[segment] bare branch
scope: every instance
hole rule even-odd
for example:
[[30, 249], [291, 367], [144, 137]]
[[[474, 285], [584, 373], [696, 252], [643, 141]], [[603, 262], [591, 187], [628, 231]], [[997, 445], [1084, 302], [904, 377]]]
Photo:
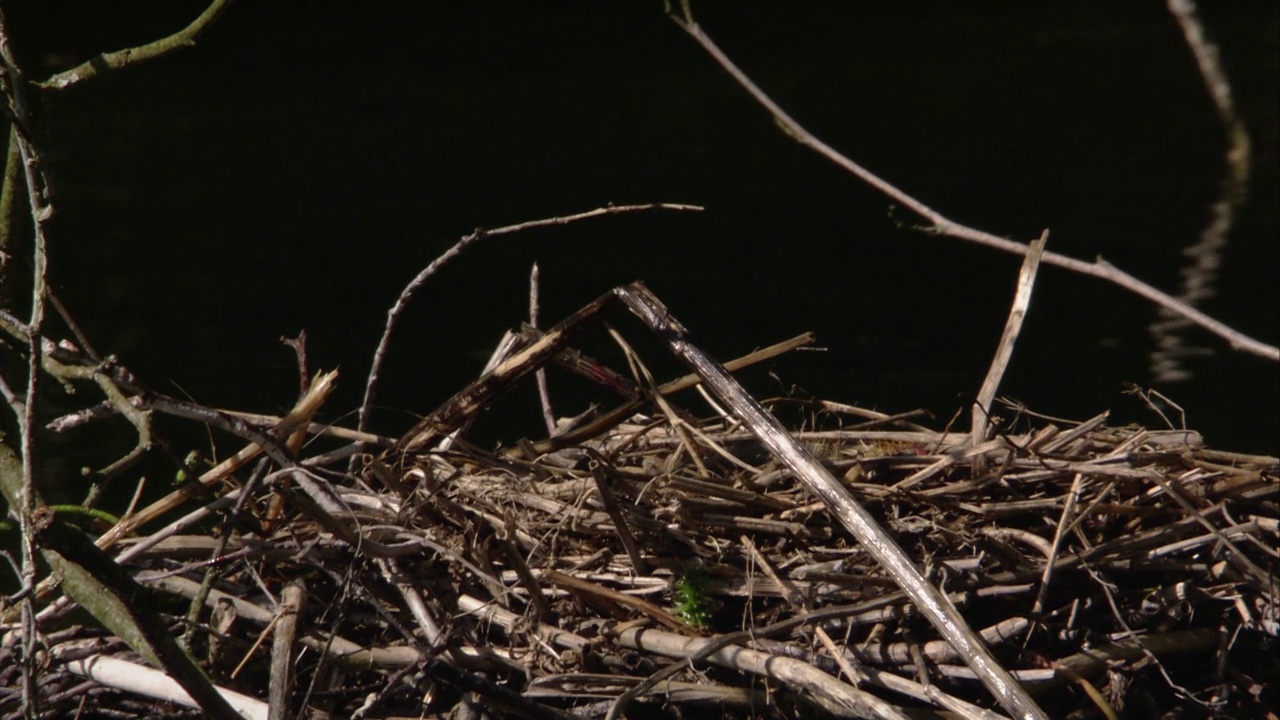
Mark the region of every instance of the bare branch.
[[109, 359], [107, 363], [92, 367], [77, 365], [65, 365], [50, 357], [46, 357], [44, 367], [52, 376], [65, 380], [77, 379], [82, 380], [92, 380], [98, 384], [111, 408], [126, 418], [137, 431], [138, 441], [134, 448], [126, 455], [99, 472], [99, 476], [104, 480], [113, 478], [137, 463], [152, 446], [152, 435], [149, 411], [135, 407], [119, 388], [111, 375], [111, 367], [114, 363], [114, 359]]
[[611, 205], [580, 213], [524, 222], [489, 230], [479, 229], [461, 239], [452, 247], [434, 260], [413, 279], [403, 290], [388, 313], [386, 326], [377, 346], [366, 384], [364, 399], [360, 408], [357, 429], [364, 432], [367, 428], [376, 394], [376, 388], [382, 366], [385, 360], [391, 336], [400, 317], [406, 308], [411, 297], [444, 265], [473, 243], [486, 237], [505, 235], [536, 228], [568, 224], [582, 220], [608, 215], [656, 210], [701, 211], [702, 206], [668, 203], [652, 203], [639, 205]]
[[40, 88], [50, 90], [64, 90], [95, 77], [161, 58], [188, 47], [194, 46], [197, 38], [225, 12], [234, 0], [214, 0], [206, 10], [184, 29], [167, 37], [136, 47], [100, 54], [77, 66], [36, 84]]
[[[958, 223], [952, 220], [834, 149], [812, 134], [787, 113], [730, 60], [692, 18], [688, 3], [683, 2], [681, 16], [669, 11], [670, 17], [687, 33], [762, 106], [773, 115], [776, 121], [791, 138], [864, 181], [906, 208], [928, 221], [926, 232], [960, 238], [1012, 254], [1025, 255], [1029, 250], [1027, 245]], [[1044, 263], [1112, 282], [1223, 338], [1234, 348], [1280, 362], [1280, 349], [1250, 337], [1211, 317], [1186, 303], [1134, 277], [1099, 258], [1092, 263], [1046, 251], [1041, 259]]]
[[[25, 177], [29, 204], [34, 226], [34, 242], [32, 250], [32, 299], [27, 330], [31, 340], [27, 368], [25, 404], [12, 403], [18, 415], [22, 472], [21, 496], [11, 499], [11, 508], [20, 517], [23, 589], [34, 587], [36, 572], [33, 514], [36, 506], [36, 434], [37, 401], [43, 348], [41, 341], [45, 307], [47, 271], [46, 223], [54, 213], [48, 201], [48, 184], [37, 149], [32, 145], [27, 124], [26, 81], [14, 58], [4, 15], [0, 11], [0, 60], [3, 64], [3, 83], [12, 122], [11, 139], [16, 142]], [[22, 650], [23, 672], [23, 708], [28, 717], [35, 717], [38, 713], [36, 686], [36, 631], [34, 603], [28, 594], [22, 604], [23, 633]]]

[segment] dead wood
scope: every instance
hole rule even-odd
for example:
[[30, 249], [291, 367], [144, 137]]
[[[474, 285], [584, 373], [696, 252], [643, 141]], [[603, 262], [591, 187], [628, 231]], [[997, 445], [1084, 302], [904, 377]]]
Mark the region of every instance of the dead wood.
[[[894, 416], [803, 398], [754, 399], [682, 335], [683, 331], [639, 285], [603, 297], [547, 333], [525, 331], [523, 346], [352, 475], [327, 469], [346, 462], [332, 449], [297, 458], [277, 440], [307, 427], [321, 392], [268, 436], [253, 430], [277, 471], [241, 487], [243, 469], [218, 470], [206, 501], [186, 494], [187, 515], [157, 528], [158, 513], [134, 513], [127, 542], [119, 529], [99, 537], [121, 566], [159, 598], [161, 616], [180, 617], [192, 597], [217, 618], [198, 612], [191, 654], [246, 717], [309, 716], [433, 716], [463, 707], [485, 707], [492, 717], [721, 716], [788, 716], [803, 707], [842, 717], [1000, 717], [999, 701], [982, 686], [971, 659], [921, 606], [935, 596], [956, 610], [951, 619], [1032, 702], [1052, 717], [1153, 705], [1244, 717], [1276, 697], [1276, 581], [1280, 460], [1208, 449], [1196, 432], [1107, 426], [1105, 413], [1082, 421], [1047, 421], [1014, 404], [986, 409], [979, 437], [928, 428], [914, 412]], [[554, 438], [510, 440], [485, 450], [456, 433], [492, 406], [502, 392], [555, 360], [620, 391], [619, 407]], [[85, 674], [112, 685], [111, 662], [138, 662], [119, 640], [83, 629], [50, 634], [73, 604], [47, 587], [40, 617], [51, 662], [40, 687], [43, 707], [71, 712], [91, 693], [148, 692], [121, 681], [116, 690], [82, 681]], [[663, 319], [654, 325], [704, 376], [662, 383], [573, 350], [572, 342], [618, 306], [618, 297]], [[802, 474], [811, 470], [860, 509], [878, 534], [868, 543]], [[767, 430], [772, 444], [798, 447], [798, 463], [764, 444], [744, 405], [792, 422]], [[915, 588], [869, 547], [888, 542], [920, 576]], [[709, 378], [721, 406], [701, 414], [699, 399], [679, 393]], [[248, 515], [218, 538], [209, 522], [221, 512]], [[276, 494], [285, 499], [275, 524], [252, 520]], [[0, 688], [14, 687], [19, 671], [0, 662]], [[12, 634], [0, 648], [0, 659], [14, 652]], [[0, 713], [19, 706], [2, 694]]]

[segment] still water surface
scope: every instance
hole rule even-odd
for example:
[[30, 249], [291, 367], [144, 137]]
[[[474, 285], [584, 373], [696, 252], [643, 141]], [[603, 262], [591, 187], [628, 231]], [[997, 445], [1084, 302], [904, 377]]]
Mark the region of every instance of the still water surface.
[[[1020, 259], [911, 231], [913, 219], [873, 191], [790, 142], [652, 3], [587, 8], [385, 3], [237, 4], [193, 50], [52, 99], [42, 116], [61, 203], [51, 266], [61, 295], [93, 338], [157, 388], [218, 406], [279, 413], [297, 391], [292, 355], [277, 338], [307, 330], [312, 365], [344, 373], [329, 418], [354, 410], [387, 307], [414, 273], [469, 230], [636, 201], [703, 204], [706, 212], [614, 218], [487, 241], [466, 252], [421, 293], [392, 349], [374, 429], [397, 434], [471, 378], [503, 331], [526, 319], [529, 267], [540, 264], [544, 320], [552, 323], [616, 284], [643, 278], [712, 353], [727, 358], [811, 329], [827, 352], [792, 356], [751, 377], [761, 394], [798, 385], [809, 393], [893, 412], [926, 407], [943, 422], [976, 393], [1005, 320]], [[705, 30], [799, 120], [840, 150], [959, 221], [1025, 241], [1050, 228], [1049, 249], [1086, 259], [1098, 256], [1174, 293], [1225, 175], [1223, 131], [1177, 26], [1158, 4], [1050, 3], [967, 6], [913, 2], [856, 10], [845, 4], [749, 7], [696, 3]], [[1275, 454], [1280, 448], [1280, 385], [1274, 363], [1232, 352], [1216, 338], [1190, 330], [1184, 380], [1160, 383], [1151, 372], [1153, 306], [1116, 288], [1046, 267], [1002, 392], [1046, 414], [1082, 419], [1109, 408], [1119, 421], [1155, 422], [1122, 384], [1153, 386], [1179, 403], [1214, 447]], [[1280, 342], [1277, 237], [1277, 10], [1271, 3], [1234, 3], [1207, 16], [1253, 138], [1253, 176], [1202, 309], [1263, 341]], [[11, 20], [28, 67], [55, 67], [180, 26], [200, 4], [138, 3], [136, 14], [22, 13]], [[505, 410], [517, 435], [534, 415], [530, 393]]]

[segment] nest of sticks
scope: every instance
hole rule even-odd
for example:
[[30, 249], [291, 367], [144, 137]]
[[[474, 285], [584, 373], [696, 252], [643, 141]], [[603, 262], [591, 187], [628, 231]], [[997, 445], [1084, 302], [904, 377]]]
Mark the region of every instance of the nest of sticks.
[[[819, 400], [784, 398], [759, 403], [723, 388], [671, 318], [653, 313], [651, 325], [699, 374], [657, 386], [632, 356], [633, 374], [612, 370], [569, 349], [577, 323], [597, 316], [591, 306], [551, 332], [529, 335], [515, 352], [403, 436], [349, 469], [341, 454], [282, 455], [327, 392], [332, 376], [318, 376], [300, 409], [250, 445], [269, 456], [242, 473], [208, 471], [192, 487], [209, 489], [198, 509], [147, 536], [136, 528], [177, 504], [133, 514], [88, 549], [50, 512], [37, 537], [65, 579], [81, 567], [107, 586], [90, 594], [123, 594], [142, 625], [152, 615], [184, 643], [207, 677], [244, 717], [488, 717], [492, 718], [755, 717], [997, 718], [1018, 703], [985, 689], [984, 670], [947, 633], [973, 633], [1044, 712], [1054, 717], [1274, 717], [1279, 685], [1276, 540], [1280, 533], [1277, 459], [1210, 450], [1195, 432], [1107, 426], [1105, 414], [1080, 423], [1050, 419], [1007, 406], [1005, 424], [986, 417], [980, 435], [926, 428], [917, 414], [894, 416]], [[45, 668], [36, 691], [50, 717], [217, 716], [220, 710], [175, 707], [170, 660], [106, 621], [108, 632], [66, 613], [89, 599], [44, 588]], [[484, 450], [457, 433], [502, 391], [553, 360], [629, 395], [613, 410], [577, 419], [544, 440]], [[959, 630], [921, 609], [923, 595], [883, 560], [886, 542], [901, 548], [925, 583], [958, 610]], [[862, 530], [814, 480], [815, 472], [844, 490], [875, 527]], [[0, 715], [17, 713], [19, 667], [0, 662]], [[752, 420], [751, 406], [795, 421], [779, 438]], [[700, 381], [717, 395], [711, 403], [679, 391]], [[802, 338], [744, 359], [736, 367], [804, 343]], [[239, 418], [228, 426], [250, 438], [253, 420]], [[125, 577], [97, 564], [99, 550]], [[174, 403], [149, 393], [141, 403]], [[182, 489], [178, 503], [202, 496]]]

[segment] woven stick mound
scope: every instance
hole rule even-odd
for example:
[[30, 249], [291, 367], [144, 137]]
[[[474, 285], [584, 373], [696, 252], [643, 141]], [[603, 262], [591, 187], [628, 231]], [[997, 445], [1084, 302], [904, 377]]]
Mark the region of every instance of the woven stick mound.
[[[718, 416], [703, 421], [667, 404], [670, 414], [637, 415], [590, 441], [543, 453], [532, 443], [487, 453], [456, 440], [448, 450], [408, 453], [371, 462], [364, 473], [391, 489], [375, 491], [351, 478], [332, 478], [346, 515], [337, 528], [315, 520], [325, 513], [286, 512], [268, 539], [234, 533], [222, 546], [216, 574], [205, 561], [217, 539], [191, 535], [170, 536], [133, 560], [147, 568], [137, 579], [172, 596], [198, 596], [202, 574], [211, 584], [194, 647], [214, 682], [254, 698], [267, 697], [272, 658], [293, 658], [288, 680], [293, 713], [354, 717], [435, 716], [481, 708], [492, 717], [681, 717], [789, 717], [812, 708], [843, 717], [996, 717], [993, 702], [947, 643], [940, 640], [895, 584], [791, 474], [732, 422]], [[1275, 704], [1277, 459], [1206, 450], [1195, 433], [1107, 427], [1102, 416], [1081, 424], [1052, 424], [971, 447], [965, 435], [935, 432], [907, 421], [832, 403], [781, 401], [767, 405], [822, 429], [794, 434], [868, 509], [952, 601], [1005, 665], [1053, 717], [1141, 716], [1154, 709], [1255, 718]], [[77, 627], [48, 639], [57, 662], [45, 678], [48, 709], [111, 707], [117, 718], [155, 713], [155, 704], [102, 696], [86, 706], [81, 675], [132, 655], [117, 639], [88, 640]], [[297, 627], [274, 655], [264, 637], [296, 614]]]
[[[53, 507], [33, 515], [34, 540], [60, 583], [33, 586], [45, 663], [27, 694], [52, 716], [113, 717], [192, 716], [223, 718], [569, 717], [793, 717], [804, 713], [853, 718], [1142, 717], [1274, 717], [1279, 677], [1276, 538], [1280, 535], [1280, 460], [1209, 450], [1195, 431], [1107, 427], [1105, 413], [1084, 422], [1053, 420], [1007, 404], [1002, 421], [977, 404], [970, 433], [942, 432], [915, 423], [920, 413], [892, 416], [835, 403], [789, 398], [758, 403], [727, 372], [807, 344], [807, 334], [721, 365], [699, 351], [661, 304], [638, 283], [603, 296], [549, 331], [512, 336], [488, 370], [396, 441], [311, 424], [337, 373], [318, 374], [284, 419], [215, 411], [134, 387], [129, 403], [220, 427], [250, 443], [188, 485], [118, 520], [91, 542]], [[464, 431], [499, 395], [553, 361], [626, 398], [615, 409], [565, 420], [550, 437], [485, 450], [465, 442]], [[631, 371], [624, 375], [572, 349], [572, 340], [623, 302], [697, 373], [659, 385], [619, 335]], [[0, 609], [9, 630], [0, 644], [0, 718], [22, 714], [19, 624], [11, 606]], [[306, 435], [319, 432], [358, 443], [301, 458]], [[193, 500], [198, 508], [144, 537], [136, 531]], [[5, 496], [16, 497], [12, 456], [0, 456]], [[86, 609], [108, 632], [74, 624], [75, 607]], [[353, 448], [385, 447], [342, 471]], [[68, 427], [104, 415], [95, 411], [54, 421]], [[717, 398], [681, 393], [701, 383]]]
[[[466, 451], [421, 456], [403, 481], [412, 491], [414, 530], [444, 549], [429, 560], [402, 560], [398, 569], [428, 596], [454, 647], [475, 646], [474, 654], [496, 653], [521, 668], [492, 671], [525, 697], [585, 716], [605, 715], [618, 696], [666, 667], [679, 672], [636, 694], [650, 709], [707, 704], [745, 715], [807, 702], [846, 716], [852, 701], [919, 718], [921, 701], [983, 718], [984, 694], [960, 658], [920, 620], [907, 599], [791, 474], [759, 451], [752, 437], [720, 419], [694, 423], [637, 417], [595, 441], [526, 460], [518, 450], [498, 456]], [[1019, 680], [1034, 689], [1055, 717], [1183, 706], [1243, 717], [1269, 700], [1261, 689], [1277, 677], [1266, 649], [1275, 639], [1276, 459], [1225, 454], [1201, 448], [1194, 433], [1104, 427], [1099, 421], [999, 438], [976, 453], [959, 437], [893, 421], [865, 423], [838, 431], [798, 433], [944, 589]], [[851, 409], [824, 403], [817, 411], [846, 420]], [[853, 683], [874, 697], [850, 693]]]

